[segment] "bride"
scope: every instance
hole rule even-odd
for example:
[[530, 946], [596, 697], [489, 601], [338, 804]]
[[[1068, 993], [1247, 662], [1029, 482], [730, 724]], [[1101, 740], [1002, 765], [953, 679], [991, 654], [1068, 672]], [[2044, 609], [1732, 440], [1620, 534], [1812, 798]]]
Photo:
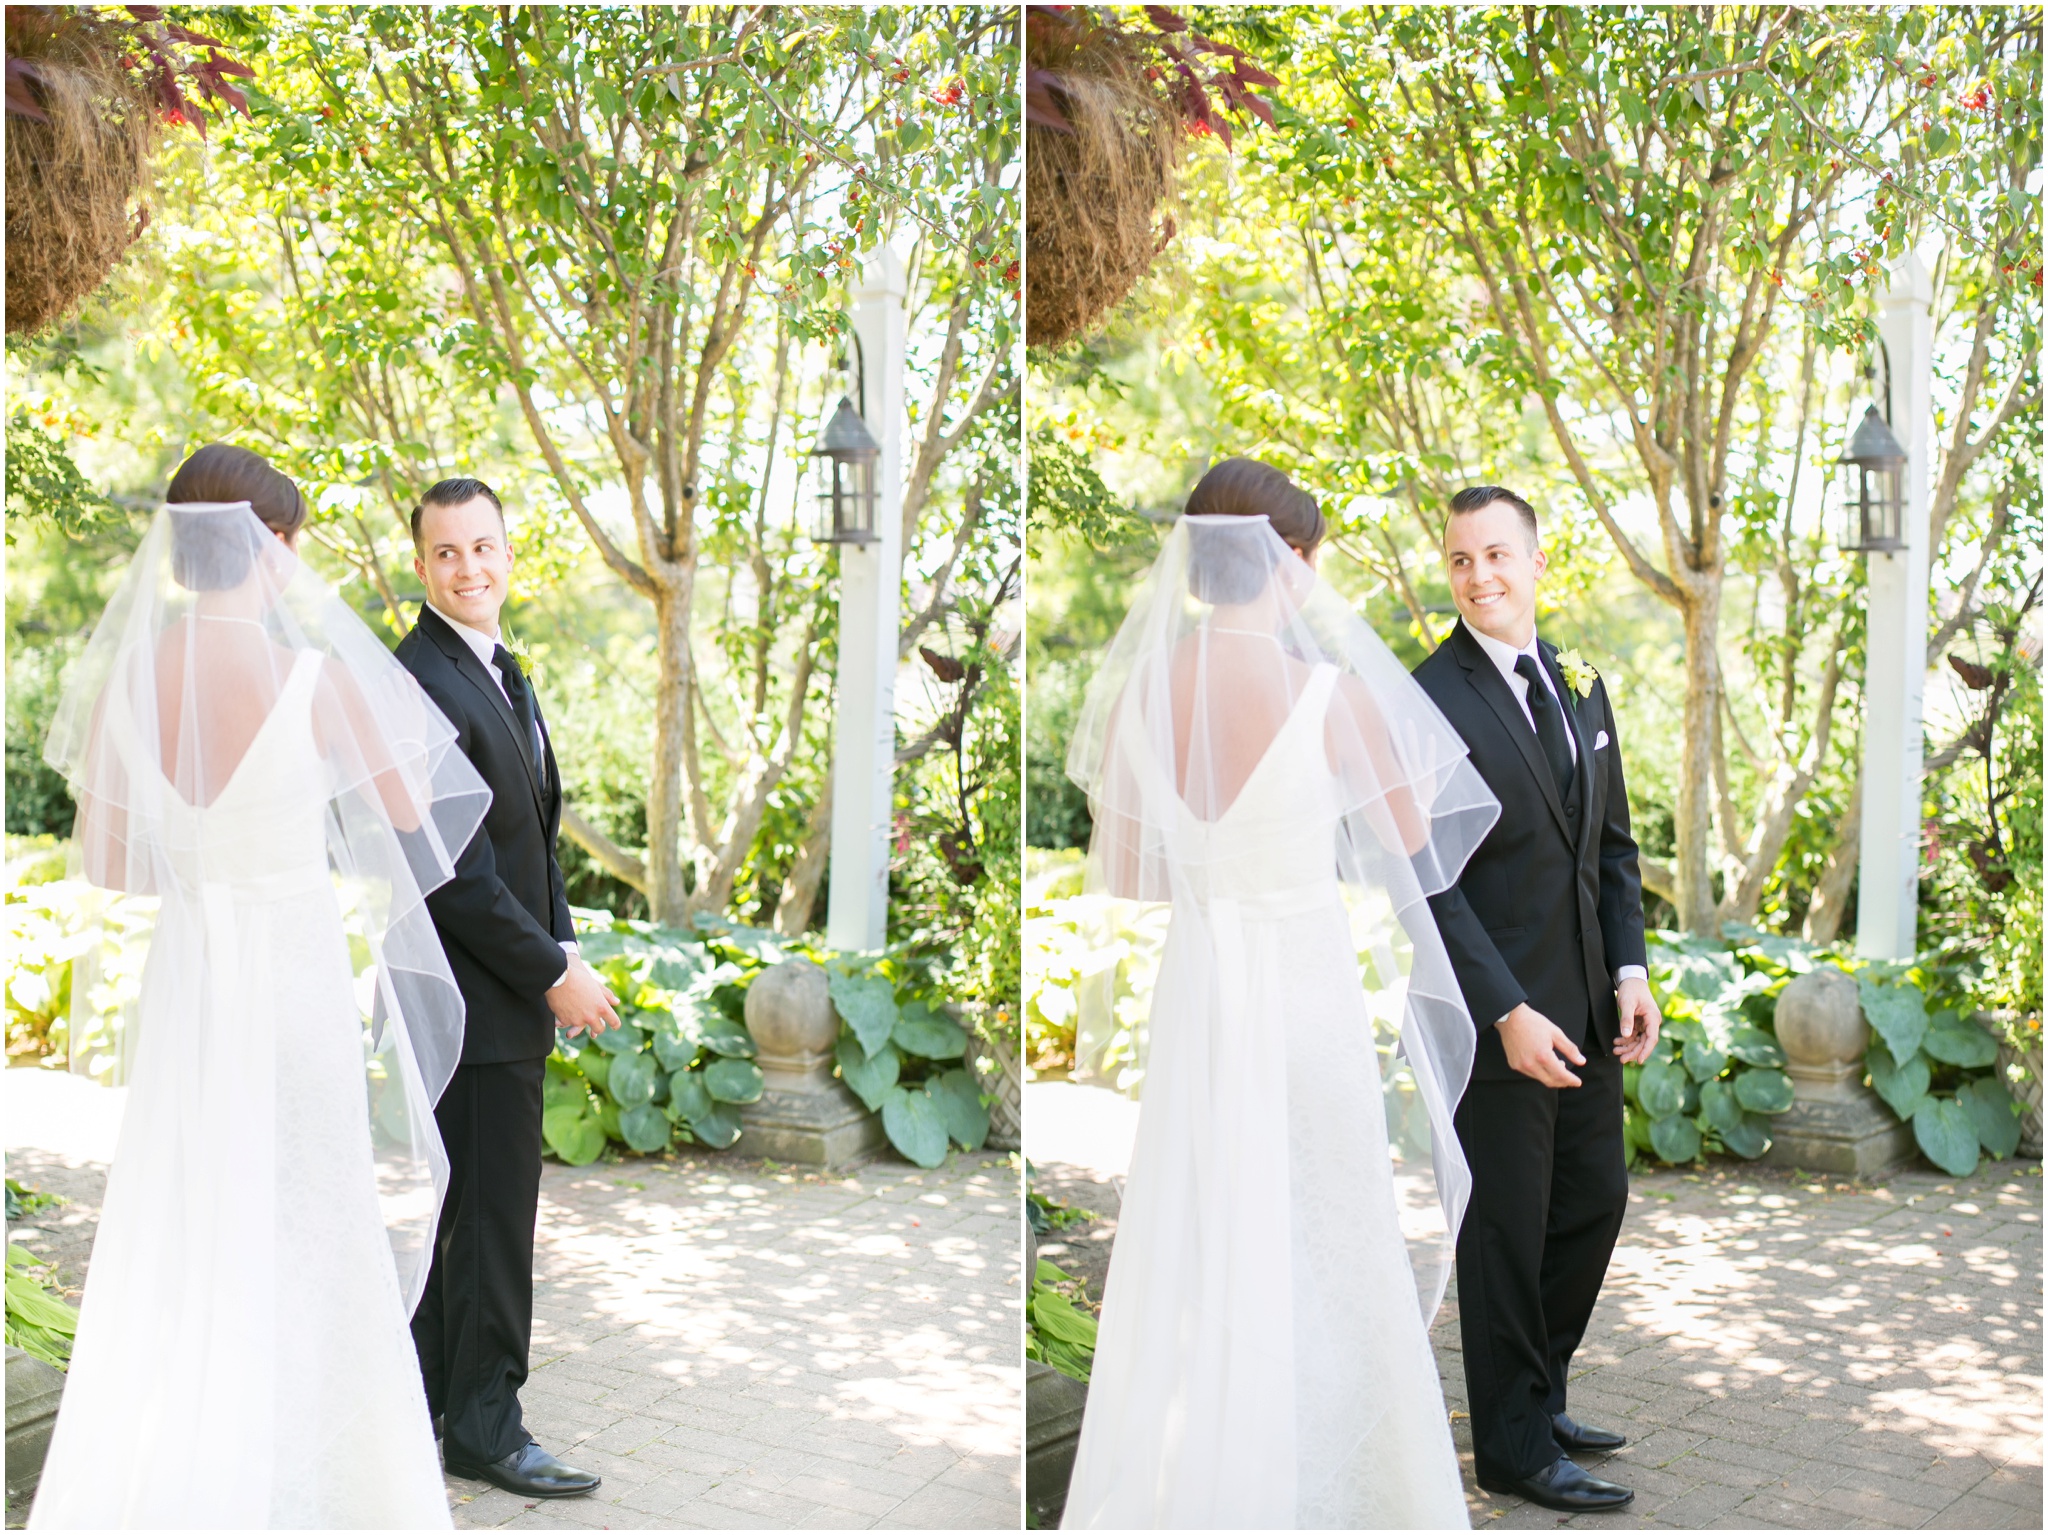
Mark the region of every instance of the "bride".
[[[1088, 887], [1103, 894], [1172, 904], [1144, 1050], [1143, 1107], [1113, 1255], [1064, 1527], [1467, 1528], [1469, 1520], [1427, 1329], [1444, 1292], [1469, 1181], [1450, 1117], [1468, 1078], [1475, 1034], [1424, 897], [1449, 885], [1499, 813], [1458, 738], [1385, 647], [1313, 570], [1324, 523], [1313, 499], [1268, 464], [1237, 458], [1213, 467], [1196, 487], [1092, 683], [1067, 763], [1094, 811]], [[1399, 1038], [1398, 1057], [1375, 1049], [1375, 1020]]]
[[446, 1165], [431, 1108], [460, 1055], [464, 1010], [422, 902], [445, 879], [488, 805], [488, 790], [453, 744], [453, 730], [365, 625], [293, 554], [306, 506], [294, 484], [252, 452], [213, 444], [183, 465], [68, 683], [46, 750], [77, 802], [76, 855], [93, 884], [161, 899], [135, 1020], [129, 1098], [90, 1264], [66, 1391], [30, 1522], [32, 1527], [446, 1528], [451, 1520], [407, 1321], [425, 1278]]

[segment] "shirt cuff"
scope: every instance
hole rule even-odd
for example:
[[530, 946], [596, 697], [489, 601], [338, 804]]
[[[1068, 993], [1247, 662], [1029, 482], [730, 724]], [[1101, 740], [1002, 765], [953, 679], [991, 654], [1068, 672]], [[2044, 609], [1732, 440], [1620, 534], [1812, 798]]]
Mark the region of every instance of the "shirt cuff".
[[1615, 974], [1615, 983], [1617, 987], [1623, 982], [1631, 979], [1642, 980], [1647, 980], [1647, 971], [1645, 967], [1638, 965], [1625, 965], [1618, 968]]
[[[566, 957], [573, 957], [579, 954], [579, 945], [573, 941], [560, 943]], [[547, 989], [552, 990], [565, 983], [568, 978], [571, 966], [565, 964], [563, 974]]]

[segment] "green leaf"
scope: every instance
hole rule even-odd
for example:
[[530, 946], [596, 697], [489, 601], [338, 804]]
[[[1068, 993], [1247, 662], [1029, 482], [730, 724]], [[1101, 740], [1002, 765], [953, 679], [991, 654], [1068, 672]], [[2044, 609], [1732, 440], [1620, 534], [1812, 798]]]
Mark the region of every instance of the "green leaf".
[[1743, 1122], [1744, 1113], [1732, 1083], [1718, 1080], [1701, 1083], [1701, 1100], [1702, 1112], [1716, 1133], [1724, 1137]]
[[670, 1092], [669, 1117], [680, 1122], [691, 1122], [710, 1114], [714, 1107], [714, 1102], [704, 1082], [702, 1071], [679, 1071], [670, 1078]]
[[1895, 1060], [1905, 1061], [1920, 1049], [1928, 1024], [1924, 998], [1917, 988], [1909, 984], [1893, 984], [1866, 971], [1857, 977], [1859, 996], [1863, 1012], [1870, 1026], [1884, 1042]]
[[583, 1076], [601, 1092], [607, 1091], [612, 1057], [597, 1049], [587, 1045], [577, 1054], [576, 1063]]
[[1973, 1024], [1961, 1023], [1942, 1023], [1938, 1021], [1926, 1031], [1920, 1048], [1935, 1060], [1967, 1068], [1980, 1068], [1993, 1064], [1997, 1058], [1997, 1044], [1987, 1032]]
[[1675, 1164], [1689, 1162], [1697, 1157], [1701, 1148], [1701, 1136], [1698, 1128], [1690, 1119], [1674, 1114], [1653, 1119], [1650, 1128], [1650, 1141], [1657, 1155], [1666, 1162]]
[[1736, 1059], [1752, 1066], [1782, 1068], [1788, 1062], [1785, 1053], [1772, 1036], [1761, 1029], [1745, 1025], [1737, 1028], [1732, 1032], [1729, 1053]]
[[1931, 1069], [1927, 1059], [1916, 1051], [1903, 1066], [1898, 1065], [1889, 1051], [1881, 1042], [1873, 1041], [1866, 1054], [1865, 1062], [1873, 1088], [1901, 1121], [1911, 1121], [1926, 1099], [1931, 1079]]
[[886, 1044], [872, 1057], [866, 1056], [858, 1042], [848, 1033], [842, 1033], [834, 1051], [843, 1079], [871, 1112], [878, 1112], [897, 1082], [902, 1057], [892, 1044]]
[[707, 1019], [701, 1035], [703, 1045], [723, 1056], [752, 1060], [758, 1052], [755, 1045], [745, 1028], [720, 1015], [715, 1019]]
[[2011, 1095], [2005, 1083], [1995, 1076], [1987, 1076], [1965, 1082], [1958, 1091], [1957, 1099], [1967, 1110], [1982, 1148], [1996, 1159], [2011, 1157], [2017, 1149], [2021, 1133], [2020, 1108]]
[[1753, 1160], [1762, 1156], [1771, 1146], [1768, 1119], [1746, 1114], [1738, 1124], [1726, 1129], [1717, 1129], [1717, 1133], [1727, 1149], [1737, 1155]]
[[691, 1131], [702, 1143], [715, 1149], [723, 1149], [732, 1145], [740, 1136], [743, 1126], [736, 1108], [726, 1103], [713, 1103], [705, 1113], [691, 1115], [688, 1121]]
[[1654, 1120], [1676, 1113], [1684, 1102], [1684, 1075], [1678, 1065], [1667, 1057], [1659, 1055], [1645, 1063], [1639, 1082], [1639, 1099], [1645, 1112]]
[[882, 1107], [884, 1129], [893, 1146], [910, 1161], [922, 1167], [937, 1167], [945, 1160], [949, 1138], [945, 1121], [937, 1104], [924, 1088], [908, 1089], [899, 1086], [891, 1089]]
[[590, 1114], [586, 1105], [564, 1104], [546, 1109], [543, 1116], [544, 1140], [563, 1162], [572, 1166], [583, 1166], [595, 1160], [604, 1148], [606, 1137], [596, 1117]]
[[937, 1103], [951, 1139], [968, 1151], [978, 1150], [985, 1140], [989, 1129], [989, 1113], [981, 1098], [981, 1089], [972, 1072], [964, 1067], [956, 1067], [931, 1080], [928, 1089]]
[[670, 1122], [660, 1109], [649, 1103], [622, 1110], [620, 1117], [620, 1125], [625, 1143], [635, 1151], [648, 1153], [664, 1149], [669, 1145], [672, 1135]]
[[1703, 1043], [1689, 1043], [1684, 1046], [1682, 1057], [1686, 1070], [1697, 1083], [1705, 1084], [1720, 1076], [1727, 1067], [1729, 1058], [1727, 1054]]
[[966, 1033], [957, 1024], [922, 1001], [916, 1000], [903, 1007], [890, 1035], [893, 1043], [907, 1054], [937, 1060], [958, 1059], [964, 1055], [968, 1040]]
[[750, 1060], [722, 1058], [706, 1066], [702, 1074], [704, 1084], [711, 1097], [719, 1102], [731, 1104], [753, 1103], [760, 1098], [764, 1089], [764, 1077], [760, 1068]]
[[647, 1044], [648, 1032], [630, 1023], [623, 1023], [618, 1027], [605, 1029], [593, 1036], [592, 1042], [602, 1051], [614, 1056], [628, 1055], [640, 1050]]
[[608, 1078], [610, 1095], [623, 1110], [651, 1104], [654, 1099], [658, 1066], [654, 1055], [645, 1051], [635, 1054], [614, 1056]]
[[872, 975], [848, 975], [828, 968], [828, 984], [833, 1005], [868, 1055], [873, 1056], [889, 1039], [899, 1017], [893, 989], [887, 979]]
[[671, 1072], [687, 1070], [698, 1050], [697, 1042], [684, 1037], [671, 1017], [666, 1028], [657, 1027], [653, 1033], [652, 1048], [662, 1067]]
[[1916, 1110], [1912, 1121], [1916, 1140], [1931, 1162], [1953, 1176], [1964, 1177], [1975, 1171], [1979, 1160], [1979, 1139], [1970, 1111], [1955, 1099], [1929, 1098]]
[[1791, 1079], [1784, 1072], [1766, 1069], [1753, 1069], [1740, 1074], [1734, 1079], [1735, 1095], [1744, 1108], [1755, 1113], [1768, 1115], [1782, 1113], [1791, 1108], [1794, 1100], [1794, 1091]]
[[1033, 1327], [1037, 1330], [1058, 1341], [1082, 1348], [1094, 1348], [1099, 1326], [1095, 1319], [1080, 1311], [1065, 1293], [1048, 1288], [1036, 1288], [1031, 1298]]

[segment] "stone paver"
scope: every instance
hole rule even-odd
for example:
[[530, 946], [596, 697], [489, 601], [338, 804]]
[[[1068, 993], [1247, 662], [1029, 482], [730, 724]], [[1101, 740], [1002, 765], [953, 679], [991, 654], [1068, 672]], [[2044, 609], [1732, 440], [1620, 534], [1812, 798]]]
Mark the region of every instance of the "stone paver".
[[[1814, 1179], [1749, 1164], [1714, 1163], [1708, 1172], [1639, 1171], [1632, 1176], [1629, 1215], [1570, 1388], [1574, 1416], [1628, 1433], [1634, 1442], [1614, 1456], [1585, 1463], [1638, 1491], [1627, 1511], [1575, 1518], [1474, 1489], [1454, 1286], [1433, 1333], [1475, 1526], [1514, 1528], [2042, 1528], [2042, 1166], [2006, 1161], [1961, 1180], [1915, 1170], [1876, 1185]], [[1099, 1291], [1121, 1184], [1115, 1149], [1127, 1141], [1128, 1107], [1087, 1090], [1050, 1082], [1026, 1088], [1026, 1147], [1042, 1189], [1104, 1216], [1049, 1239], [1041, 1251]]]
[[[544, 1169], [531, 1378], [522, 1396], [529, 1428], [544, 1446], [606, 1478], [597, 1496], [533, 1504], [477, 1482], [448, 1482], [458, 1528], [1017, 1528], [1021, 1521], [1021, 1287], [1017, 1252], [1019, 1172], [1008, 1155], [957, 1155], [932, 1172], [885, 1158], [836, 1175], [688, 1150], [671, 1158]], [[27, 1114], [35, 1143], [16, 1133], [16, 1100], [50, 1084], [8, 1081], [9, 1174], [74, 1201], [35, 1220], [34, 1249], [57, 1260], [68, 1284], [81, 1284], [106, 1166], [104, 1137], [83, 1148], [61, 1144], [70, 1114]]]

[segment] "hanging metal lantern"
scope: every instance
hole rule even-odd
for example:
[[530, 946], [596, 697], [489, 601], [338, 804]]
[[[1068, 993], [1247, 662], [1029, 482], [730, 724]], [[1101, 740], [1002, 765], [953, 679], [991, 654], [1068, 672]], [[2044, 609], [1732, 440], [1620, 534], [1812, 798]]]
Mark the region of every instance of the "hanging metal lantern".
[[1874, 404], [1868, 408], [1845, 453], [1837, 461], [1837, 491], [1843, 523], [1842, 550], [1865, 552], [1893, 552], [1907, 547], [1903, 534], [1905, 452]]
[[863, 545], [876, 541], [876, 478], [880, 449], [849, 397], [843, 395], [812, 455], [817, 476], [815, 542]]

